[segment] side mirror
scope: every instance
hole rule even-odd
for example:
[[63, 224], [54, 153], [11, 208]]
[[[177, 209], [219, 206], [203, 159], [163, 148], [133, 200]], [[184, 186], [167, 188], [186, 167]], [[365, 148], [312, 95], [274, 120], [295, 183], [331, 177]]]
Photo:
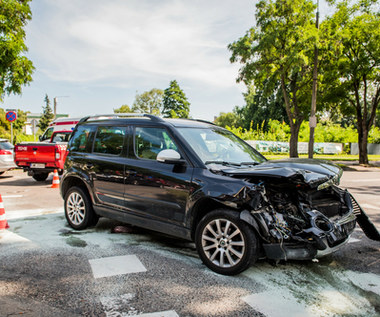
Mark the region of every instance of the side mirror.
[[171, 149], [166, 149], [159, 152], [156, 159], [159, 163], [160, 162], [168, 164], [185, 164], [186, 162], [185, 160], [181, 159], [181, 158], [180, 154], [176, 151]]
[[39, 138], [39, 141], [41, 141], [42, 137], [41, 135], [37, 138]]

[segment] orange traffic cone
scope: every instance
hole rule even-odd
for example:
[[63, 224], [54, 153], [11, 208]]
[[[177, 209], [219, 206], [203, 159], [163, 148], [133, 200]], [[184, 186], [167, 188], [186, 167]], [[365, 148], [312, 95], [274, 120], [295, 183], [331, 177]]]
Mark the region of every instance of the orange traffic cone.
[[5, 212], [3, 203], [1, 195], [0, 196], [0, 230], [3, 229], [8, 229], [9, 227], [5, 216]]
[[60, 183], [58, 174], [57, 170], [54, 170], [53, 182], [51, 188], [59, 188], [59, 183]]

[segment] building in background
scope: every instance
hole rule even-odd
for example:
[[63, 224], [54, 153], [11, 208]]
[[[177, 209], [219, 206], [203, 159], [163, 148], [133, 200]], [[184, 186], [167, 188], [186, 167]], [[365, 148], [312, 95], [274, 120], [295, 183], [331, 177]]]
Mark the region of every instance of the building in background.
[[[42, 113], [28, 113], [27, 115], [27, 119], [24, 127], [23, 132], [28, 135], [32, 135], [36, 133], [38, 129], [37, 124], [38, 126], [39, 121], [42, 116]], [[56, 118], [68, 118], [69, 116], [69, 114], [58, 114], [57, 113]], [[33, 127], [36, 127], [35, 133], [33, 133]]]

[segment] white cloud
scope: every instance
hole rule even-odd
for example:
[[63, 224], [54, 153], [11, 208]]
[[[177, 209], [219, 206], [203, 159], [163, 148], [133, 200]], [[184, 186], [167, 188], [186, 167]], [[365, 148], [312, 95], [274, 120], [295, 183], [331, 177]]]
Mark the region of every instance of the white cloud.
[[43, 23], [36, 24], [37, 30], [32, 27], [32, 32], [41, 34], [31, 40], [38, 40], [38, 44], [33, 46], [39, 61], [43, 60], [44, 67], [39, 69], [54, 80], [63, 80], [72, 82], [109, 81], [114, 85], [127, 86], [133, 85], [138, 81], [152, 80], [152, 78], [165, 78], [167, 82], [173, 78], [198, 81], [213, 87], [225, 88], [235, 86], [238, 66], [230, 64], [229, 59], [230, 54], [227, 50], [227, 44], [243, 35], [242, 31], [236, 34], [236, 29], [239, 15], [251, 6], [253, 15], [253, 5], [250, 0], [239, 3], [232, 1], [143, 1], [139, 0], [115, 1], [55, 0], [57, 1], [44, 1], [50, 14]]

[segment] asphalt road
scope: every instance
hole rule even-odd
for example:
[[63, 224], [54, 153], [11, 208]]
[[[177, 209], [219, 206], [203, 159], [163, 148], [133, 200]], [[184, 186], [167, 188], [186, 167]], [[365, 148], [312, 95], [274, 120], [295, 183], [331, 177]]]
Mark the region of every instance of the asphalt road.
[[[51, 189], [52, 174], [46, 182], [38, 183], [20, 171], [13, 171], [0, 176], [0, 191], [10, 229], [0, 231], [0, 316], [135, 316], [292, 316], [380, 316], [380, 243], [367, 239], [360, 229], [356, 229], [349, 243], [332, 255], [315, 262], [290, 262], [273, 265], [265, 261], [260, 261], [247, 271], [235, 277], [221, 276], [210, 271], [199, 260], [193, 244], [135, 228], [129, 233], [111, 233], [114, 227], [121, 224], [102, 218], [97, 227], [77, 233], [66, 224], [63, 213], [63, 202], [57, 189]], [[380, 169], [361, 169], [357, 171], [345, 171], [341, 185], [351, 191], [380, 229]]]

